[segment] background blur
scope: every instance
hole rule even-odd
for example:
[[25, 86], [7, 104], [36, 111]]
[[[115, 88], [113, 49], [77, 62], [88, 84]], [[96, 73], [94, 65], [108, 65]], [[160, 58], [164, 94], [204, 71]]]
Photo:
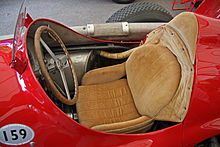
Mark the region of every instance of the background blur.
[[[37, 18], [41, 17], [52, 19], [62, 23], [68, 26], [83, 25], [90, 23], [103, 23], [115, 12], [123, 7], [129, 4], [118, 4], [110, 0], [27, 0], [28, 6], [27, 12], [28, 11], [32, 18]], [[23, 0], [0, 0], [0, 35], [6, 35], [13, 34], [17, 18], [18, 13]], [[135, 0], [135, 2], [145, 1], [157, 3], [165, 8], [175, 16], [182, 11], [174, 11], [171, 9], [173, 0]]]

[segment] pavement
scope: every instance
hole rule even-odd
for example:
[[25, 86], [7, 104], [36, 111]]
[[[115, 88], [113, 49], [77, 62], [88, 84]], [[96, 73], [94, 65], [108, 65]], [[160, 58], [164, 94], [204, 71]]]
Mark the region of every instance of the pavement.
[[[118, 4], [110, 0], [27, 0], [26, 2], [28, 5], [27, 10], [33, 19], [39, 18], [47, 18], [55, 20], [64, 24], [64, 25], [71, 26], [84, 25], [94, 23], [103, 23], [114, 13], [118, 10], [128, 5], [129, 4]], [[0, 0], [0, 36], [5, 35], [13, 34], [18, 14], [21, 4], [23, 0]], [[173, 0], [136, 0], [135, 2], [145, 1], [152, 2], [156, 3], [162, 6], [170, 12], [174, 16], [180, 13], [182, 11], [174, 11], [171, 9]]]

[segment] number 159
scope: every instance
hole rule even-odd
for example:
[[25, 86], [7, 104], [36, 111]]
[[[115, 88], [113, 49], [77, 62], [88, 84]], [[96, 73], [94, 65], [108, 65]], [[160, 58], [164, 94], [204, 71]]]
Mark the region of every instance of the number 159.
[[26, 130], [24, 129], [20, 129], [19, 131], [17, 130], [10, 130], [8, 133], [8, 135], [6, 131], [3, 131], [3, 134], [5, 141], [8, 141], [8, 138], [10, 135], [12, 140], [17, 140], [19, 137], [20, 135], [22, 139], [25, 139], [26, 135]]

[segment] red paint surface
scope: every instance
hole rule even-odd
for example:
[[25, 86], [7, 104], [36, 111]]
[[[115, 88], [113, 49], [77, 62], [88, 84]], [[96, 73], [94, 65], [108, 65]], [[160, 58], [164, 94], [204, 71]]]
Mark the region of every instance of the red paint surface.
[[206, 16], [214, 18], [220, 19], [220, 0], [203, 0], [203, 1], [200, 5], [195, 11], [195, 13]]
[[[36, 143], [36, 146], [110, 146], [167, 146], [171, 147], [182, 146], [192, 146], [205, 139], [220, 134], [220, 78], [220, 26], [219, 20], [214, 19], [217, 13], [217, 10], [213, 18], [204, 17], [200, 15], [196, 15], [199, 23], [199, 34], [197, 44], [195, 71], [193, 90], [189, 109], [186, 117], [183, 123], [158, 131], [142, 134], [125, 135], [123, 134], [110, 134], [92, 130], [83, 126], [71, 119], [58, 108], [50, 99], [46, 94], [37, 80], [32, 70], [28, 59], [26, 46], [24, 46], [24, 51], [21, 52], [27, 60], [27, 66], [25, 70], [21, 75], [9, 66], [11, 59], [11, 51], [13, 39], [9, 40], [0, 41], [0, 115], [0, 127], [10, 124], [17, 123], [26, 125], [33, 129], [35, 133], [35, 137], [32, 141]], [[212, 5], [209, 10], [206, 11], [208, 16], [215, 10]], [[205, 14], [205, 8], [200, 7], [199, 14]], [[29, 146], [29, 144], [25, 144], [24, 146]], [[216, 3], [216, 0], [211, 1]]]
[[220, 134], [220, 73], [220, 20], [200, 15], [196, 15], [199, 25], [199, 34], [197, 44], [196, 56], [195, 75], [193, 90], [189, 109], [186, 117], [184, 123], [184, 142], [188, 145], [194, 145], [202, 140], [206, 139], [213, 136]]

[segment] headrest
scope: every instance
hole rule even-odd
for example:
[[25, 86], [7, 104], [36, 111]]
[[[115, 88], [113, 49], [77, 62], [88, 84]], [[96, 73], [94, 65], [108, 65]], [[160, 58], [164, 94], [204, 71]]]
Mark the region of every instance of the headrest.
[[183, 12], [177, 16], [166, 25], [174, 29], [178, 34], [185, 44], [188, 50], [190, 57], [192, 63], [194, 64], [195, 60], [196, 49], [196, 45], [198, 33], [198, 24], [196, 16], [195, 17], [194, 13], [187, 12]]

